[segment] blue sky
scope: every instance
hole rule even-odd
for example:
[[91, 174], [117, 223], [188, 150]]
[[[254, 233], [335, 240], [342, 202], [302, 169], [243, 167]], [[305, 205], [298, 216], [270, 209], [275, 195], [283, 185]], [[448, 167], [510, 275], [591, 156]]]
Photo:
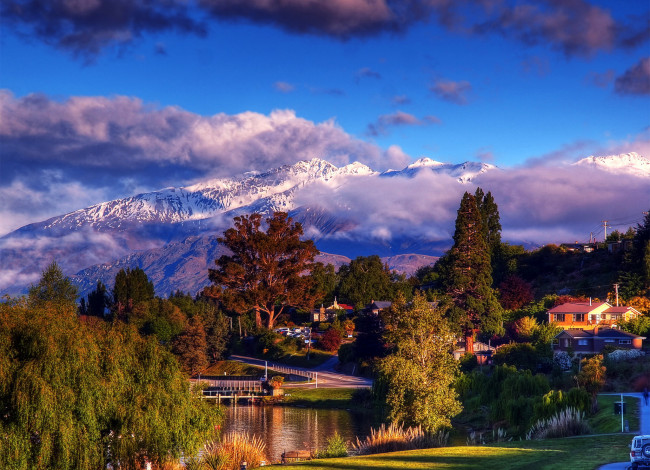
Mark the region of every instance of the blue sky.
[[[0, 194], [5, 203], [0, 234], [26, 223], [103, 200], [170, 185], [187, 184], [207, 176], [267, 168], [315, 155], [340, 165], [357, 159], [379, 170], [403, 166], [423, 156], [454, 163], [481, 160], [504, 168], [527, 166], [530, 162], [573, 161], [588, 156], [634, 151], [648, 156], [650, 105], [650, 6], [644, 1], [530, 0], [429, 0], [394, 2], [379, 0], [297, 0], [237, 2], [233, 0], [153, 1], [138, 7], [124, 0], [53, 0], [37, 11], [32, 0], [3, 0], [0, 63], [2, 163]], [[234, 128], [234, 137], [225, 144], [220, 139]], [[267, 132], [263, 139], [249, 140], [262, 129]]]

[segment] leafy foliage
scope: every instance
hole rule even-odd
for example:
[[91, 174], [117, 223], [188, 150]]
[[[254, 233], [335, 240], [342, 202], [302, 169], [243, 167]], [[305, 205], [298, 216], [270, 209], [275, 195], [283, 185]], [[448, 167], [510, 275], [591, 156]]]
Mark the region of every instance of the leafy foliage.
[[121, 322], [109, 323], [104, 322], [80, 323], [73, 306], [50, 303], [34, 306], [21, 301], [0, 304], [0, 434], [0, 467], [17, 469], [40, 468], [67, 469], [91, 469], [106, 468], [108, 464], [130, 468], [141, 465], [145, 459], [158, 464], [179, 456], [181, 452], [191, 453], [200, 445], [220, 418], [218, 410], [193, 396], [173, 356], [160, 347], [155, 340], [144, 340], [134, 328]]
[[68, 278], [64, 276], [60, 268], [56, 262], [52, 262], [43, 272], [39, 283], [30, 287], [29, 292], [29, 300], [32, 305], [42, 305], [46, 303], [73, 304], [76, 302], [77, 290]]
[[261, 325], [261, 313], [266, 314], [266, 326], [270, 329], [287, 306], [311, 308], [317, 295], [312, 288], [314, 283], [313, 277], [302, 275], [311, 270], [315, 256], [319, 253], [311, 240], [299, 240], [303, 233], [301, 224], [295, 222], [283, 212], [277, 212], [266, 220], [268, 227], [266, 231], [261, 230], [262, 218], [260, 214], [235, 217], [234, 227], [225, 231], [218, 241], [229, 249], [233, 254], [221, 256], [216, 262], [216, 269], [209, 269], [209, 277], [214, 285], [204, 291], [205, 295], [219, 299], [228, 309], [242, 314], [252, 309], [256, 311], [256, 324]]
[[378, 369], [387, 388], [386, 401], [389, 408], [389, 419], [394, 422], [399, 422], [411, 425], [422, 426], [425, 431], [432, 432], [450, 426], [450, 419], [462, 410], [453, 386], [458, 367], [450, 352], [454, 339], [447, 321], [443, 318], [441, 312], [431, 307], [421, 295], [416, 295], [411, 303], [407, 304], [403, 298], [399, 298], [383, 317], [385, 328], [385, 340], [393, 346], [393, 351], [379, 362]]
[[382, 263], [380, 258], [376, 255], [366, 257], [360, 256], [353, 260], [347, 265], [343, 265], [339, 270], [338, 277], [339, 275], [338, 295], [345, 301], [354, 305], [355, 309], [359, 310], [363, 308], [373, 300], [389, 300], [393, 298], [395, 293], [395, 288], [392, 282], [393, 278], [388, 266]]
[[338, 350], [341, 344], [342, 340], [340, 331], [332, 327], [330, 327], [322, 336], [319, 340], [319, 344], [324, 350], [332, 352]]
[[336, 432], [327, 439], [327, 443], [325, 449], [318, 451], [315, 458], [330, 458], [343, 457], [347, 456], [347, 444], [343, 437], [338, 434], [338, 432]]
[[462, 198], [456, 221], [453, 246], [448, 254], [447, 292], [453, 301], [451, 317], [465, 333], [466, 339], [472, 338], [475, 328], [489, 334], [501, 334], [503, 330], [501, 324], [502, 309], [496, 298], [492, 285], [490, 250], [486, 236], [487, 230], [484, 225], [484, 217], [479, 207], [481, 203], [476, 197], [466, 192]]
[[579, 385], [585, 389], [592, 397], [592, 412], [596, 412], [598, 408], [597, 395], [598, 393], [605, 383], [606, 375], [606, 368], [603, 364], [603, 355], [597, 355], [590, 358], [586, 358], [582, 360], [582, 366], [577, 378]]

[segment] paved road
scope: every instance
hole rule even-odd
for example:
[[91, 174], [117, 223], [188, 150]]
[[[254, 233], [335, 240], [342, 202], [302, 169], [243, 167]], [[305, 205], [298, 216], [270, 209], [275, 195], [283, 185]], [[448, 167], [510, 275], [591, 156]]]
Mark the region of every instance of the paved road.
[[[623, 397], [635, 397], [640, 399], [640, 434], [644, 434], [646, 435], [650, 434], [650, 405], [645, 405], [643, 399], [643, 393], [623, 393]], [[630, 464], [629, 459], [628, 461], [608, 464], [600, 467], [598, 470], [626, 470]], [[620, 394], [607, 394], [609, 395], [620, 396]], [[633, 440], [630, 436], [630, 442]]]
[[[366, 388], [372, 386], [372, 380], [364, 378], [338, 373], [333, 369], [339, 359], [336, 356], [315, 368], [311, 369], [290, 366], [291, 368], [304, 371], [317, 372], [317, 382], [290, 384], [294, 386], [320, 388]], [[235, 355], [231, 355], [229, 359], [238, 361], [257, 366], [264, 367], [266, 361], [268, 363], [268, 367], [272, 368], [275, 363], [272, 362], [250, 357]], [[279, 363], [277, 365], [287, 366]]]

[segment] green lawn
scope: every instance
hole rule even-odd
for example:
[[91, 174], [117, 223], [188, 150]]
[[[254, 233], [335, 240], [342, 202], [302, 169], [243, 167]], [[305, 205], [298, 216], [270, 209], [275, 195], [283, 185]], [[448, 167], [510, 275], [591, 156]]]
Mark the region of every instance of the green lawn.
[[593, 470], [606, 463], [629, 460], [628, 448], [632, 435], [623, 435], [586, 437], [537, 441], [522, 441], [475, 447], [464, 446], [408, 451], [357, 457], [313, 460], [289, 466], [282, 466], [286, 470], [346, 470], [369, 469], [373, 470], [398, 469], [491, 470], [555, 470], [559, 469], [576, 470]]
[[215, 375], [219, 376], [226, 375], [237, 375], [241, 376], [248, 375], [259, 377], [264, 376], [264, 368], [246, 364], [238, 361], [219, 361], [209, 366], [209, 367], [200, 373], [203, 375]]
[[[594, 434], [609, 433], [621, 432], [621, 415], [615, 415], [613, 411], [614, 407], [613, 402], [620, 402], [620, 396], [610, 395], [598, 395], [599, 412], [588, 420]], [[623, 419], [628, 421], [630, 431], [634, 432], [640, 430], [639, 419], [639, 408], [640, 400], [632, 397], [623, 397], [626, 404], [626, 412]]]
[[294, 406], [296, 405], [314, 408], [331, 408], [346, 409], [352, 407], [351, 400], [355, 389], [337, 388], [320, 388], [284, 388], [285, 395], [283, 403]]

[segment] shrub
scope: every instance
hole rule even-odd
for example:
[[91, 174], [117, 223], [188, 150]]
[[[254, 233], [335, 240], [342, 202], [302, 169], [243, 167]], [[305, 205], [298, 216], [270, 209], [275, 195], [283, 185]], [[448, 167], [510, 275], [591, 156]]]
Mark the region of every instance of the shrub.
[[570, 370], [573, 364], [571, 356], [565, 351], [561, 351], [556, 353], [553, 359], [553, 363], [562, 371]]
[[371, 435], [362, 441], [357, 438], [356, 443], [352, 445], [355, 452], [360, 455], [365, 455], [433, 447], [437, 446], [440, 442], [446, 442], [444, 435], [430, 435], [424, 432], [420, 426], [404, 428], [403, 426], [396, 423], [392, 423], [387, 427], [383, 424], [376, 430], [371, 428]]
[[342, 344], [339, 348], [338, 352], [339, 362], [343, 364], [350, 362], [354, 362], [356, 359], [355, 343], [348, 343], [346, 344]]
[[326, 448], [316, 453], [316, 458], [330, 458], [343, 457], [347, 456], [347, 444], [343, 438], [336, 431], [332, 436], [327, 439], [327, 444]]
[[581, 435], [590, 433], [589, 427], [584, 418], [584, 413], [574, 408], [568, 408], [547, 419], [542, 419], [536, 422], [530, 429], [526, 435], [526, 440], [537, 440], [567, 437]]
[[644, 355], [642, 351], [634, 349], [619, 349], [607, 354], [607, 360], [617, 361], [635, 359]]
[[329, 328], [323, 335], [320, 339], [319, 342], [320, 345], [324, 350], [332, 352], [338, 350], [341, 344], [342, 340], [340, 332], [333, 328]]
[[527, 369], [533, 371], [537, 369], [537, 366], [540, 361], [536, 349], [529, 343], [514, 343], [512, 344], [504, 345], [498, 348], [494, 356], [494, 363], [498, 365], [502, 365], [506, 364], [514, 366], [518, 369]]
[[242, 461], [247, 462], [249, 468], [254, 468], [259, 467], [262, 461], [268, 460], [265, 455], [266, 446], [263, 440], [254, 435], [249, 435], [248, 433], [232, 432], [223, 436], [221, 442], [211, 442], [205, 445], [203, 459], [204, 465], [210, 470], [239, 470]]

